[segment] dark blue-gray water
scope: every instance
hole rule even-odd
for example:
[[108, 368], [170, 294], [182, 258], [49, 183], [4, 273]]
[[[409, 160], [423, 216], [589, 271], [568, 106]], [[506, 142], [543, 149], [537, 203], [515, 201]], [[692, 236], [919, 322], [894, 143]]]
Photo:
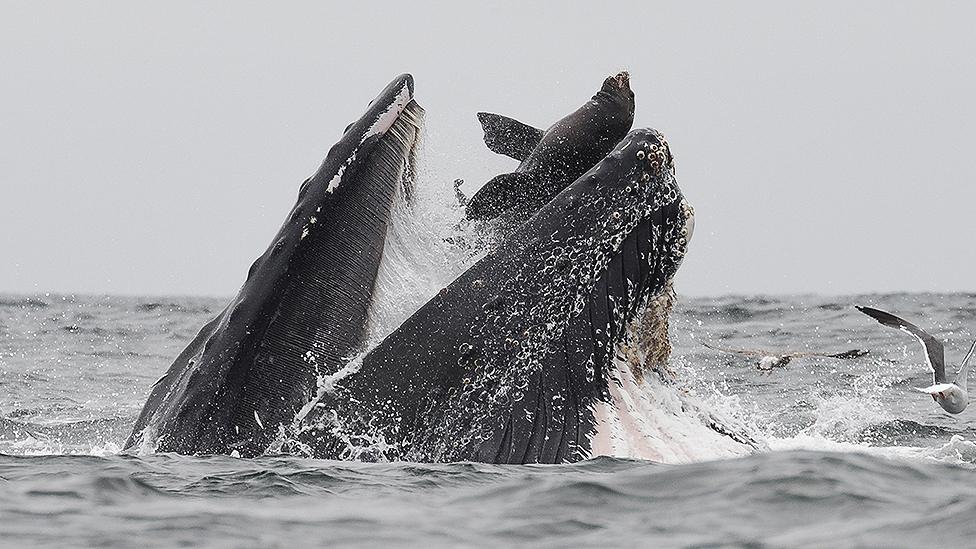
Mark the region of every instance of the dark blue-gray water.
[[[714, 439], [682, 439], [682, 445], [700, 450], [671, 464], [603, 457], [577, 464], [554, 466], [501, 466], [477, 464], [342, 463], [273, 455], [257, 459], [120, 454], [120, 449], [151, 385], [207, 319], [220, 312], [224, 299], [61, 296], [0, 296], [0, 545], [16, 547], [131, 547], [214, 546], [218, 547], [369, 546], [869, 546], [972, 545], [976, 535], [976, 445], [972, 409], [951, 417], [914, 389], [931, 382], [916, 342], [857, 313], [851, 303], [873, 304], [907, 316], [946, 341], [947, 362], [956, 365], [976, 334], [976, 295], [921, 294], [838, 297], [734, 298], [682, 299], [673, 324], [675, 385], [657, 389], [698, 395], [707, 407], [746, 426], [768, 449], [723, 460]], [[802, 359], [764, 376], [746, 360], [705, 349], [702, 339], [730, 346], [841, 351], [854, 347], [871, 349], [871, 354], [859, 360]], [[670, 424], [683, 437], [696, 418], [676, 415]]]

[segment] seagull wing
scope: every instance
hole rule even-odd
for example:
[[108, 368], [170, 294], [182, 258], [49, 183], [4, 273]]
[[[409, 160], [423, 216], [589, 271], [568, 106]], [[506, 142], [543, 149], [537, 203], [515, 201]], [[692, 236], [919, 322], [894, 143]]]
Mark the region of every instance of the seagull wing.
[[854, 306], [861, 312], [873, 318], [883, 325], [898, 329], [913, 336], [923, 345], [928, 365], [934, 374], [934, 379], [936, 384], [946, 383], [944, 359], [944, 348], [941, 342], [920, 328], [909, 322], [890, 313], [869, 307]]
[[970, 349], [961, 364], [955, 382], [959, 386], [965, 391], [967, 391], [967, 387], [969, 367], [970, 360], [976, 351], [976, 341], [974, 341]]
[[935, 384], [929, 387], [923, 388], [915, 388], [915, 390], [924, 393], [931, 394], [929, 395], [945, 392], [951, 389], [954, 385], [947, 383], [943, 383], [941, 384]]
[[711, 349], [728, 353], [746, 356], [762, 357], [770, 354], [760, 350], [738, 349], [726, 348], [717, 346], [701, 341], [700, 343], [704, 346]]
[[842, 359], [852, 359], [859, 358], [868, 354], [868, 350], [853, 349], [844, 352], [836, 353], [810, 352], [807, 351], [786, 353], [787, 355], [793, 358], [812, 357], [818, 357]]

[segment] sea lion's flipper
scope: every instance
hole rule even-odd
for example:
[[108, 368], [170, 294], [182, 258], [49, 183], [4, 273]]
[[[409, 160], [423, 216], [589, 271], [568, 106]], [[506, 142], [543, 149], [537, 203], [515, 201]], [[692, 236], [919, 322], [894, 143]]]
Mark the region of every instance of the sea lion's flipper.
[[485, 132], [484, 139], [487, 146], [492, 152], [508, 156], [519, 161], [524, 160], [539, 143], [542, 139], [545, 132], [511, 118], [491, 113], [479, 112], [477, 115]]
[[518, 206], [520, 201], [524, 200], [527, 192], [537, 180], [532, 174], [523, 172], [513, 172], [496, 176], [482, 187], [468, 202], [466, 208], [466, 217], [473, 220], [486, 219], [491, 219], [506, 211]]

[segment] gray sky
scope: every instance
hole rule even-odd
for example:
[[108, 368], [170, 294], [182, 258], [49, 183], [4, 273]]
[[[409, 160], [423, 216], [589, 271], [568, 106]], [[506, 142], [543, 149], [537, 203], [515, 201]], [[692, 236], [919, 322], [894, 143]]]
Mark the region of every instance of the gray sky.
[[976, 4], [913, 3], [620, 3], [608, 8], [581, 4], [429, 3], [413, 1], [365, 8], [346, 1], [341, 9], [315, 2], [247, 7], [240, 4], [4, 2], [0, 25], [0, 292], [83, 292], [141, 294], [233, 294], [292, 206], [300, 183], [313, 171], [344, 128], [396, 73], [414, 74], [418, 101], [427, 109], [429, 163], [438, 174], [479, 184], [515, 164], [484, 149], [475, 111], [492, 110], [544, 128], [585, 101], [609, 73], [629, 68], [637, 102], [636, 126], [653, 126], [669, 136], [680, 185], [697, 211], [697, 231], [677, 283], [684, 294], [974, 290], [973, 216], [976, 111]]

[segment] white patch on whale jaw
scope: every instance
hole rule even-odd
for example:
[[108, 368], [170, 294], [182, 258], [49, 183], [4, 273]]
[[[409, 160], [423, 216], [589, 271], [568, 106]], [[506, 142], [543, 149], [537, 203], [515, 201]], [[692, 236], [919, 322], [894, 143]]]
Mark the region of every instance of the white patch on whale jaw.
[[400, 90], [385, 111], [379, 114], [360, 140], [356, 148], [340, 167], [327, 186], [326, 193], [332, 193], [341, 184], [343, 175], [348, 167], [355, 161], [359, 148], [366, 140], [375, 135], [385, 134], [391, 128], [413, 99], [408, 84], [404, 83]]
[[325, 192], [331, 194], [338, 187], [342, 180], [343, 175], [348, 167], [355, 161], [358, 150], [358, 146], [346, 161], [342, 164], [328, 184]]
[[359, 144], [364, 143], [369, 137], [387, 132], [392, 126], [412, 98], [408, 84], [404, 83], [397, 95], [386, 110], [379, 114], [369, 129], [365, 133]]
[[[387, 136], [406, 149], [405, 165], [400, 167], [401, 172], [397, 177], [401, 180], [399, 185], [404, 185], [403, 177], [405, 173], [413, 169], [425, 113], [424, 109], [413, 101], [406, 84], [397, 97], [385, 111], [381, 113], [350, 155], [339, 167], [333, 177], [326, 186], [325, 195], [332, 194], [342, 185], [344, 176], [348, 173], [348, 169], [356, 160], [361, 151], [361, 147], [368, 137], [379, 134]], [[303, 226], [300, 240], [305, 239], [318, 221], [318, 214], [322, 210], [320, 205]]]

